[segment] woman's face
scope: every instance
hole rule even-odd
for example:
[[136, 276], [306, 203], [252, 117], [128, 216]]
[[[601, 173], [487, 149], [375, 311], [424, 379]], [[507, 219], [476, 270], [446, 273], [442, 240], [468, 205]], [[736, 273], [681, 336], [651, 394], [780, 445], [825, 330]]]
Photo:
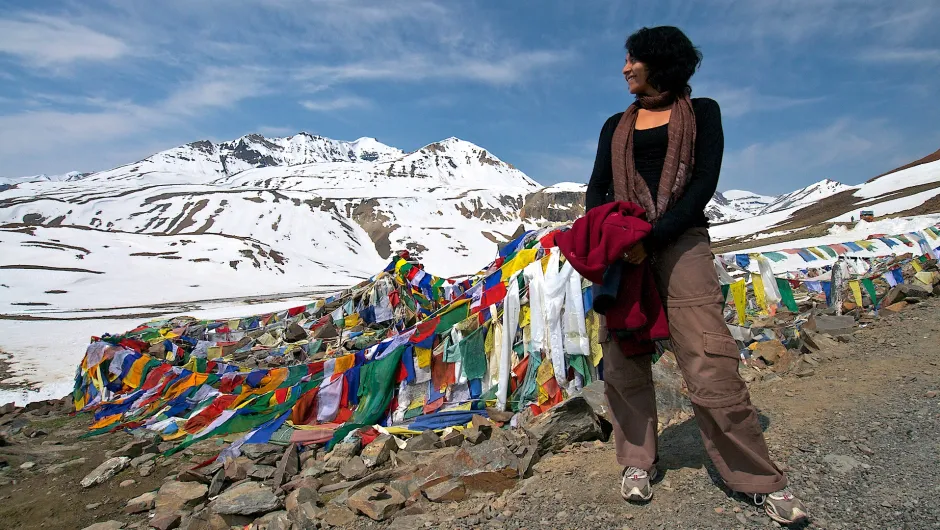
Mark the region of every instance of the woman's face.
[[622, 72], [628, 84], [629, 92], [636, 95], [655, 95], [659, 93], [648, 83], [649, 71], [646, 65], [632, 57], [628, 53]]

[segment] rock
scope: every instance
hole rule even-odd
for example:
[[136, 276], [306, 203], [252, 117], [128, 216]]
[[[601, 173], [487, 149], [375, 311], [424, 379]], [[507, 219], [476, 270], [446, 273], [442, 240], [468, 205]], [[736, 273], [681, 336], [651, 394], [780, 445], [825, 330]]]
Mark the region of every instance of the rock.
[[315, 505], [319, 503], [319, 495], [317, 490], [309, 488], [298, 488], [291, 492], [285, 499], [285, 509], [290, 513], [295, 512], [303, 503], [311, 503]]
[[[202, 509], [189, 516], [184, 516], [181, 521], [180, 526], [180, 530], [229, 530], [233, 526], [237, 526], [242, 528], [249, 522], [245, 521], [228, 521], [222, 516], [213, 513], [207, 509]], [[228, 516], [231, 517], [243, 517], [241, 516]]]
[[270, 455], [280, 455], [283, 451], [283, 447], [278, 445], [263, 443], [265, 444], [246, 444], [241, 447], [241, 454], [250, 460], [259, 460]]
[[342, 527], [346, 527], [352, 524], [356, 521], [356, 515], [347, 508], [330, 504], [326, 508], [322, 513], [321, 520], [329, 526]]
[[219, 494], [222, 490], [224, 486], [225, 480], [225, 469], [219, 469], [215, 474], [212, 479], [209, 485], [207, 495], [209, 497], [214, 497]]
[[824, 315], [815, 315], [816, 331], [820, 333], [826, 333], [833, 336], [848, 335], [854, 332], [856, 328], [856, 322], [854, 317], [849, 315], [834, 316]]
[[340, 468], [339, 473], [347, 480], [357, 480], [366, 476], [369, 471], [363, 459], [359, 456], [355, 456], [344, 463]]
[[787, 350], [785, 346], [778, 340], [771, 340], [767, 341], [757, 342], [753, 351], [753, 355], [762, 358], [766, 363], [773, 365], [782, 356], [786, 354]]
[[36, 463], [32, 461], [28, 461], [23, 463], [19, 466], [19, 469], [23, 470], [27, 470], [31, 469], [36, 466]]
[[105, 461], [94, 470], [81, 480], [81, 484], [83, 488], [88, 488], [104, 482], [108, 480], [127, 467], [131, 458], [123, 457], [114, 457]]
[[903, 301], [889, 305], [883, 306], [882, 309], [883, 312], [892, 313], [899, 313], [907, 307], [907, 302]]
[[291, 443], [285, 450], [276, 467], [273, 479], [273, 487], [277, 489], [300, 471], [300, 462], [296, 444]]
[[149, 520], [149, 526], [158, 530], [169, 530], [177, 528], [180, 524], [181, 520], [181, 515], [179, 512], [171, 511], [164, 511], [158, 509], [157, 513]]
[[427, 430], [418, 435], [413, 437], [407, 441], [403, 450], [410, 452], [435, 449], [443, 447], [439, 436], [431, 430]]
[[138, 472], [141, 477], [145, 477], [149, 476], [152, 472], [155, 466], [156, 465], [152, 462], [142, 465], [138, 468]]
[[857, 444], [856, 446], [858, 450], [864, 454], [868, 455], [870, 456], [874, 454], [874, 451], [869, 447], [863, 444]]
[[139, 513], [148, 511], [154, 508], [157, 496], [157, 492], [147, 492], [128, 501], [124, 509], [124, 513], [129, 514]]
[[284, 337], [285, 342], [291, 343], [296, 342], [307, 339], [307, 331], [302, 327], [296, 323], [293, 323], [285, 330]]
[[772, 368], [773, 372], [780, 374], [788, 372], [795, 367], [799, 365], [800, 361], [800, 357], [799, 353], [793, 350], [785, 350], [777, 359]]
[[156, 453], [157, 449], [155, 444], [148, 440], [135, 440], [128, 443], [111, 453], [111, 456], [120, 457], [127, 457], [131, 459], [135, 459], [145, 453]]
[[95, 510], [100, 507], [103, 503], [90, 503], [85, 506], [86, 510]]
[[196, 506], [206, 497], [208, 490], [207, 486], [203, 484], [195, 482], [190, 482], [168, 481], [161, 486], [156, 497], [155, 505], [158, 511], [175, 511]]
[[45, 472], [52, 475], [61, 473], [67, 469], [73, 467], [81, 466], [86, 463], [86, 459], [82, 457], [57, 464], [48, 467]]
[[298, 477], [291, 481], [282, 485], [281, 489], [286, 492], [291, 492], [299, 488], [308, 488], [314, 490], [319, 490], [322, 484], [319, 479], [312, 477]]
[[935, 398], [938, 394], [938, 392], [936, 391], [929, 391], [925, 393], [925, 397], [928, 398]]
[[246, 479], [254, 464], [248, 457], [240, 456], [233, 460], [226, 463], [224, 467], [225, 478], [232, 482], [237, 482]]
[[292, 523], [287, 512], [282, 510], [269, 513], [257, 518], [252, 524], [251, 528], [256, 528], [260, 530], [290, 530]]
[[605, 383], [600, 379], [589, 384], [582, 389], [581, 394], [591, 407], [594, 412], [599, 418], [603, 418], [609, 422], [611, 421], [610, 410], [605, 391]]
[[441, 438], [441, 442], [443, 447], [459, 447], [463, 442], [465, 438], [463, 433], [456, 431], [452, 431]]
[[132, 486], [137, 483], [136, 482], [136, 481], [132, 479], [128, 479], [123, 481], [118, 485], [122, 488], [124, 488]]
[[459, 448], [452, 458], [435, 461], [428, 465], [426, 476], [431, 477], [439, 477], [443, 481], [455, 476], [461, 478], [468, 489], [501, 492], [515, 484], [519, 476], [520, 461], [517, 456], [498, 440], [491, 439], [474, 446], [468, 446]]
[[[658, 362], [653, 365], [652, 372], [656, 393], [657, 408], [659, 421], [665, 425], [674, 420], [686, 418], [692, 414], [692, 408], [688, 397], [684, 391], [684, 382], [673, 353], [667, 352], [660, 357]], [[605, 433], [604, 440], [609, 436], [607, 426], [602, 423], [601, 428]]]
[[156, 459], [157, 455], [154, 453], [146, 453], [134, 458], [129, 462], [130, 466], [136, 468], [148, 463], [152, 462]]
[[350, 496], [346, 503], [348, 507], [371, 518], [376, 521], [383, 521], [401, 508], [404, 504], [406, 499], [401, 493], [385, 484], [374, 484], [361, 489]]
[[275, 466], [263, 465], [253, 465], [248, 473], [248, 477], [258, 480], [263, 481], [274, 477], [276, 470]]
[[486, 410], [488, 418], [495, 422], [506, 423], [510, 421], [515, 414], [510, 411], [502, 411], [497, 409], [493, 407], [487, 407]]
[[[299, 504], [294, 510], [288, 510], [289, 516], [300, 530], [317, 528], [321, 519], [322, 519], [324, 510], [320, 508], [314, 503], [310, 502]], [[354, 514], [352, 519], [355, 519]]]
[[391, 452], [397, 451], [398, 447], [396, 442], [393, 436], [383, 434], [376, 438], [363, 449], [360, 455], [366, 467], [370, 469], [384, 464], [389, 460]]
[[456, 479], [452, 479], [445, 482], [439, 483], [424, 490], [424, 494], [431, 502], [455, 502], [463, 500], [466, 496], [466, 487], [462, 480]]
[[863, 465], [858, 461], [850, 456], [833, 454], [830, 454], [823, 457], [823, 461], [828, 464], [834, 472], [845, 474]]
[[354, 456], [358, 456], [361, 451], [361, 439], [354, 437], [350, 440], [335, 445], [333, 449], [328, 455], [324, 469], [327, 472], [331, 472], [338, 471], [343, 464]]
[[83, 530], [119, 530], [125, 527], [125, 523], [120, 521], [112, 520], [103, 522], [95, 523], [91, 525], [84, 528]]
[[481, 427], [475, 425], [462, 431], [465, 440], [471, 444], [475, 445], [489, 439], [492, 429], [488, 426]]
[[556, 405], [538, 416], [525, 418], [522, 427], [533, 435], [538, 440], [539, 452], [544, 455], [549, 452], [556, 452], [568, 445], [575, 442], [596, 440], [604, 436], [599, 421], [592, 408], [583, 397], [576, 396]]
[[273, 511], [280, 506], [280, 501], [271, 489], [254, 482], [244, 482], [225, 491], [210, 503], [209, 507], [215, 514], [248, 515]]

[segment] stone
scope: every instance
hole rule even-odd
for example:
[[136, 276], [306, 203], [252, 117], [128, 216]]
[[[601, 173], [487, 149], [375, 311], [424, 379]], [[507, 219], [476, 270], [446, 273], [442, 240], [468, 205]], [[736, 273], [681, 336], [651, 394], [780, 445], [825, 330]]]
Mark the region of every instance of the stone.
[[330, 504], [326, 507], [321, 516], [321, 521], [330, 526], [339, 527], [346, 527], [352, 524], [356, 521], [356, 515], [347, 508]]
[[148, 463], [152, 462], [156, 459], [157, 455], [154, 453], [146, 453], [134, 458], [130, 461], [129, 465], [136, 468]]
[[280, 501], [271, 489], [255, 482], [244, 482], [226, 490], [209, 504], [209, 508], [215, 513], [233, 515], [249, 515], [273, 511], [280, 506]]
[[103, 503], [90, 503], [85, 506], [86, 510], [95, 510], [100, 507]]
[[86, 459], [83, 457], [71, 460], [50, 466], [46, 469], [46, 473], [51, 475], [58, 474], [64, 471], [69, 468], [74, 467], [82, 466], [86, 463]]
[[225, 469], [219, 469], [215, 474], [210, 482], [207, 493], [207, 497], [214, 497], [219, 494], [222, 490], [224, 486], [225, 480]]
[[487, 417], [495, 422], [501, 423], [505, 423], [510, 422], [515, 413], [508, 411], [502, 411], [497, 409], [493, 407], [486, 407]]
[[410, 452], [435, 449], [443, 447], [439, 436], [431, 430], [427, 430], [418, 435], [413, 437], [407, 441], [403, 450]]
[[823, 457], [823, 461], [828, 464], [834, 472], [843, 474], [848, 473], [862, 465], [860, 462], [850, 456], [833, 454], [830, 454]]
[[766, 363], [773, 365], [782, 356], [786, 354], [787, 350], [785, 346], [778, 340], [771, 340], [767, 341], [757, 342], [753, 351], [753, 355], [762, 358]]
[[351, 495], [347, 501], [348, 507], [376, 521], [382, 521], [388, 518], [402, 507], [407, 499], [400, 493], [386, 484], [372, 484], [361, 489]]
[[906, 301], [902, 301], [889, 305], [883, 306], [882, 309], [883, 312], [892, 313], [899, 313], [905, 309], [908, 305]]
[[288, 515], [298, 528], [302, 530], [308, 529], [317, 528], [322, 517], [324, 510], [318, 507], [315, 503], [310, 502], [306, 502], [299, 505], [293, 510], [288, 510]]
[[124, 488], [132, 486], [137, 483], [136, 482], [136, 481], [132, 479], [128, 479], [123, 481], [118, 485], [122, 488]]
[[[233, 525], [242, 528], [249, 522], [245, 521], [228, 521], [222, 516], [213, 513], [207, 509], [201, 509], [189, 516], [184, 516], [181, 521], [180, 526], [180, 530], [229, 530]], [[228, 516], [231, 517], [243, 517], [241, 516]], [[229, 524], [231, 522], [236, 524]]]
[[815, 330], [819, 333], [826, 333], [835, 337], [841, 335], [849, 335], [856, 330], [856, 322], [854, 317], [850, 315], [841, 315], [837, 316], [823, 315], [817, 315], [815, 318]]
[[459, 447], [463, 442], [465, 438], [463, 433], [456, 431], [452, 431], [441, 438], [441, 442], [443, 447]]
[[81, 484], [83, 488], [88, 488], [105, 482], [127, 467], [130, 461], [129, 457], [114, 457], [105, 461], [94, 470], [81, 480]]
[[160, 488], [156, 498], [155, 505], [158, 510], [176, 511], [185, 508], [191, 508], [197, 505], [206, 497], [208, 490], [206, 485], [196, 482], [181, 482], [172, 480], [163, 484]]
[[556, 452], [568, 445], [576, 442], [597, 440], [603, 437], [603, 432], [598, 418], [591, 407], [582, 396], [574, 396], [535, 417], [525, 416], [522, 427], [537, 439], [540, 454], [545, 454], [549, 452]]
[[[665, 352], [652, 367], [653, 380], [655, 385], [658, 416], [658, 421], [666, 425], [675, 420], [683, 420], [692, 414], [691, 404], [688, 397], [684, 391], [684, 382], [673, 353]], [[607, 439], [610, 432], [602, 421], [602, 430], [606, 433], [603, 439]]]
[[323, 483], [319, 479], [312, 477], [304, 477], [300, 476], [289, 482], [282, 485], [281, 489], [286, 492], [291, 492], [299, 488], [307, 488], [315, 490], [319, 490]]
[[453, 479], [434, 485], [424, 490], [424, 494], [427, 499], [433, 502], [455, 502], [463, 500], [466, 496], [466, 487], [462, 480], [456, 479]]
[[284, 337], [285, 342], [291, 343], [296, 342], [307, 339], [307, 331], [302, 327], [296, 323], [293, 323], [285, 330]]
[[152, 462], [142, 465], [138, 468], [138, 472], [141, 477], [145, 477], [149, 476], [152, 472], [155, 466], [153, 462]]
[[111, 456], [121, 457], [121, 456], [133, 459], [139, 457], [145, 453], [156, 453], [157, 449], [155, 444], [148, 440], [135, 440], [126, 444], [112, 453]]
[[19, 466], [19, 469], [23, 470], [27, 470], [31, 469], [36, 466], [36, 463], [32, 461], [28, 461], [23, 463]]
[[925, 393], [925, 397], [928, 398], [935, 398], [938, 394], [938, 392], [936, 391], [928, 391]]
[[492, 429], [488, 426], [481, 427], [475, 425], [462, 431], [465, 440], [470, 444], [475, 445], [489, 439]]
[[124, 509], [124, 513], [129, 514], [134, 514], [148, 511], [154, 508], [157, 496], [157, 492], [147, 492], [139, 496], [131, 499], [127, 503]]
[[273, 466], [263, 465], [253, 465], [248, 473], [248, 477], [258, 480], [262, 481], [273, 478], [277, 469]]
[[774, 363], [771, 369], [776, 373], [780, 374], [789, 372], [800, 364], [800, 353], [794, 350], [785, 349], [784, 351], [777, 359]]
[[252, 461], [261, 459], [266, 456], [273, 455], [280, 455], [283, 451], [283, 446], [265, 443], [263, 444], [244, 444], [241, 448], [241, 452], [243, 456]]
[[384, 464], [389, 461], [391, 452], [397, 451], [398, 447], [394, 437], [386, 434], [382, 434], [377, 437], [370, 443], [363, 448], [360, 455], [366, 467], [370, 469]]
[[354, 456], [358, 456], [362, 448], [361, 443], [361, 439], [357, 437], [353, 437], [349, 440], [336, 444], [327, 457], [324, 469], [327, 472], [333, 472], [338, 471], [343, 464]]
[[256, 519], [252, 524], [251, 528], [256, 528], [260, 530], [290, 530], [292, 523], [286, 511], [281, 510], [266, 514]]
[[107, 521], [95, 523], [91, 525], [84, 528], [83, 530], [119, 530], [125, 527], [125, 523], [120, 521], [112, 520]]
[[273, 478], [273, 487], [276, 489], [289, 480], [300, 472], [300, 462], [296, 444], [290, 443], [279, 460]]
[[248, 474], [254, 466], [253, 461], [247, 457], [241, 456], [233, 460], [226, 463], [224, 467], [225, 474], [225, 478], [232, 482], [237, 482], [248, 478]]
[[600, 379], [589, 384], [582, 388], [581, 394], [591, 407], [594, 412], [598, 417], [610, 422], [611, 421], [610, 410], [605, 391], [605, 383]]
[[440, 460], [429, 464], [428, 468], [434, 477], [441, 477], [445, 480], [454, 477], [460, 477], [468, 489], [486, 491], [501, 492], [515, 484], [519, 476], [520, 459], [503, 444], [497, 440], [491, 439], [474, 446], [467, 446], [459, 448], [452, 458]]
[[171, 511], [158, 510], [154, 517], [150, 519], [149, 526], [158, 530], [169, 530], [177, 528], [180, 524], [181, 520], [181, 515], [179, 512]]
[[319, 503], [319, 495], [317, 490], [309, 488], [298, 488], [293, 491], [286, 497], [284, 505], [286, 510], [291, 513], [297, 510], [299, 506], [305, 503], [312, 503], [315, 505]]
[[341, 476], [347, 480], [357, 480], [364, 477], [368, 474], [369, 470], [361, 456], [355, 456], [344, 463], [340, 468], [339, 472]]

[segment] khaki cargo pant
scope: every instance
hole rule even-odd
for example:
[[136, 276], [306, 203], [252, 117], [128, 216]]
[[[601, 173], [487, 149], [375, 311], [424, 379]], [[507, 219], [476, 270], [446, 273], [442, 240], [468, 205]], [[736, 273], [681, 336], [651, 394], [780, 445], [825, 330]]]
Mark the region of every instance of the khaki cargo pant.
[[[714, 267], [708, 232], [704, 227], [689, 230], [672, 245], [652, 257], [654, 272], [666, 305], [673, 350], [687, 386], [695, 415], [706, 450], [727, 486], [736, 491], [747, 493], [770, 493], [786, 487], [787, 479], [770, 458], [756, 410], [750, 402], [749, 392], [738, 372], [739, 352], [723, 318], [723, 299]], [[603, 327], [600, 334], [603, 350], [605, 390], [610, 406], [617, 457], [619, 464], [649, 470], [657, 457], [657, 410], [650, 355], [625, 357]]]

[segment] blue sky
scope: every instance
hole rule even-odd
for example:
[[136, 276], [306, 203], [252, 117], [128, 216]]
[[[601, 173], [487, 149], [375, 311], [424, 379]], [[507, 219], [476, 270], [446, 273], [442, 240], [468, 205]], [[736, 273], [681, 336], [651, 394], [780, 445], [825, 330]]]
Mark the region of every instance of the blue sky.
[[408, 151], [453, 135], [479, 144], [543, 183], [588, 180], [601, 124], [631, 101], [620, 73], [625, 35], [644, 25], [672, 24], [683, 28], [704, 53], [704, 65], [692, 81], [695, 95], [713, 97], [722, 105], [726, 142], [725, 161], [719, 189], [741, 188], [769, 194], [782, 193], [827, 177], [853, 184], [940, 149], [940, 33], [940, 7], [935, 0], [870, 0], [544, 1], [384, 1], [300, 0], [230, 1], [202, 0], [33, 2], [0, 0], [0, 176], [101, 170], [139, 159], [162, 149], [200, 139], [227, 140], [252, 132], [281, 136], [306, 131], [348, 141], [366, 135]]

